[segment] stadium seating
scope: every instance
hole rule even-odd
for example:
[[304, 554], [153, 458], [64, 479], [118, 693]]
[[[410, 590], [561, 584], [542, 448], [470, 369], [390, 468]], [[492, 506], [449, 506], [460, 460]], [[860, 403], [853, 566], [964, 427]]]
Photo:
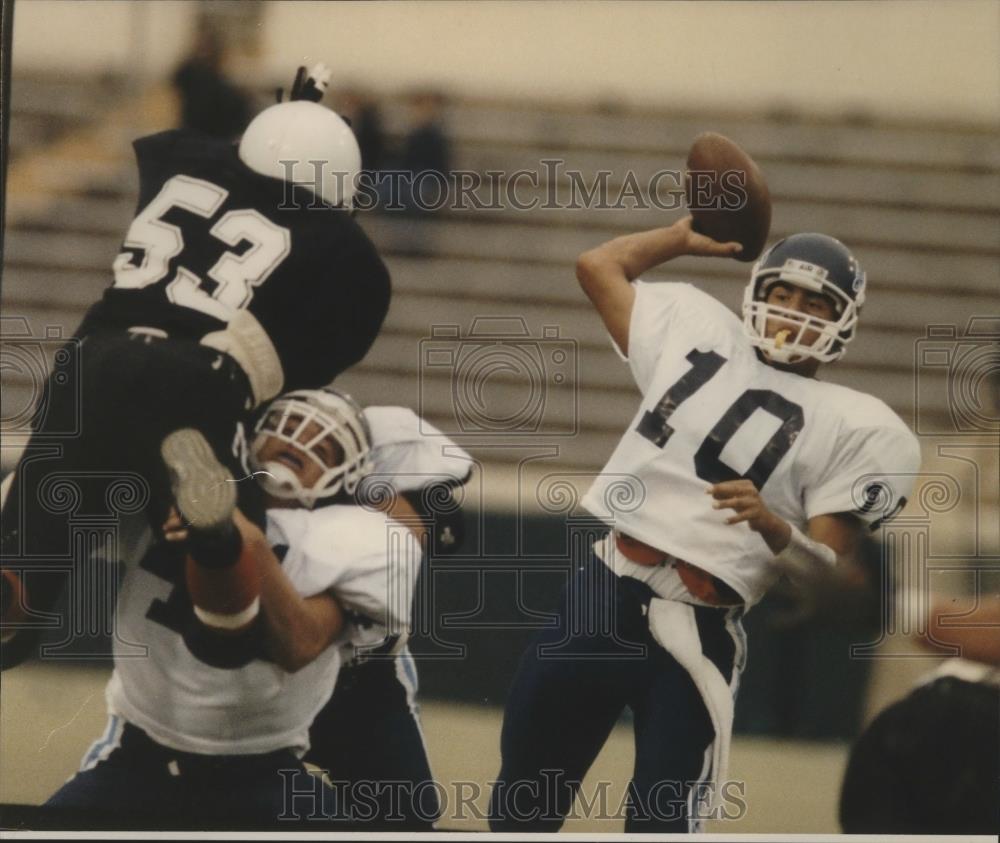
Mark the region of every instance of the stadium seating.
[[[521, 202], [548, 196], [543, 159], [560, 160], [588, 185], [599, 170], [608, 170], [611, 199], [630, 169], [643, 187], [658, 169], [681, 169], [689, 140], [706, 128], [736, 138], [759, 161], [770, 181], [775, 205], [773, 236], [800, 230], [822, 230], [848, 242], [869, 272], [870, 292], [859, 336], [843, 361], [822, 376], [882, 396], [911, 424], [914, 416], [914, 351], [928, 324], [954, 324], [960, 335], [970, 315], [988, 314], [996, 293], [996, 260], [1000, 252], [1000, 144], [983, 128], [878, 123], [861, 119], [838, 122], [788, 114], [736, 117], [689, 113], [645, 113], [522, 102], [516, 104], [458, 101], [446, 115], [457, 170], [539, 172], [537, 188], [522, 179], [517, 195]], [[576, 364], [560, 387], [548, 382], [552, 366], [542, 360], [543, 380], [554, 391], [537, 431], [577, 429], [576, 437], [552, 437], [564, 466], [596, 469], [611, 449], [634, 410], [635, 389], [573, 277], [573, 260], [581, 250], [620, 233], [670, 222], [678, 212], [613, 208], [514, 210], [449, 210], [417, 218], [392, 213], [362, 214], [362, 221], [390, 264], [396, 293], [384, 331], [367, 359], [342, 379], [362, 402], [403, 401], [421, 409], [432, 421], [448, 425], [451, 370], [447, 366], [421, 371], [421, 341], [431, 338], [434, 326], [455, 325], [465, 334], [476, 317], [519, 316], [536, 339], [545, 326], [557, 326], [559, 340], [575, 342]], [[28, 80], [14, 94], [11, 173], [4, 260], [3, 315], [26, 318], [36, 334], [54, 325], [71, 334], [85, 307], [108, 284], [110, 266], [134, 209], [135, 176], [128, 138], [169, 124], [135, 119], [123, 86], [98, 109], [93, 80]], [[649, 277], [690, 279], [737, 311], [750, 267], [734, 262], [682, 259]], [[947, 417], [948, 367], [922, 372], [920, 410], [938, 423]], [[520, 407], [532, 398], [523, 373], [496, 374], [487, 394], [490, 406]], [[31, 384], [15, 371], [4, 371], [4, 392], [25, 401]], [[384, 110], [391, 135], [403, 132], [403, 104], [389, 99]], [[520, 342], [518, 353], [544, 356], [543, 344], [529, 348]], [[91, 154], [95, 137], [104, 138], [101, 157]], [[560, 201], [568, 201], [568, 182], [558, 183]], [[576, 390], [578, 401], [566, 401], [567, 390]], [[9, 468], [14, 455], [4, 453], [4, 468]]]

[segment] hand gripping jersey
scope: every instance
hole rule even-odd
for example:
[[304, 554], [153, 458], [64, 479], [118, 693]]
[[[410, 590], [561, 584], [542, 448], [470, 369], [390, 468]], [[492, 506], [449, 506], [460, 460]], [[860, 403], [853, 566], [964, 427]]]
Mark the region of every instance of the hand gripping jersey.
[[389, 275], [374, 246], [348, 211], [322, 204], [309, 190], [255, 173], [238, 158], [236, 146], [189, 131], [171, 130], [135, 141], [140, 180], [139, 209], [114, 264], [114, 284], [88, 314], [79, 334], [141, 326], [160, 329], [171, 335], [197, 339], [224, 326], [238, 309], [247, 309], [263, 327], [276, 350], [284, 371], [284, 390], [319, 387], [362, 358], [369, 349], [386, 315], [390, 294]]
[[[688, 284], [668, 283], [649, 284], [638, 281], [630, 325], [628, 363], [644, 398], [635, 417], [583, 502], [591, 512], [630, 536], [706, 570], [734, 588], [749, 606], [758, 601], [775, 579], [767, 563], [774, 557], [762, 538], [745, 524], [726, 525], [731, 510], [713, 510], [709, 485], [742, 477], [753, 481], [769, 509], [804, 532], [809, 518], [827, 513], [853, 513], [874, 528], [902, 509], [920, 463], [919, 443], [895, 413], [880, 400], [848, 388], [784, 372], [762, 362], [748, 342], [739, 319], [719, 302]], [[614, 570], [656, 585], [656, 571], [616, 557]]]

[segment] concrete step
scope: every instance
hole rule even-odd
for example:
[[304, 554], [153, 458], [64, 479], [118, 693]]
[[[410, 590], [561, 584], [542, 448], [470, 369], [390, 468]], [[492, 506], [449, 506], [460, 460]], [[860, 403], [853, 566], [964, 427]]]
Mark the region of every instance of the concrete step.
[[[852, 204], [867, 201], [879, 206], [895, 203], [932, 208], [955, 207], [996, 211], [1000, 188], [1000, 174], [946, 169], [938, 171], [916, 172], [863, 163], [817, 164], [776, 157], [761, 165], [775, 201], [813, 199]], [[491, 170], [509, 174], [524, 170], [537, 175], [539, 184], [545, 186], [553, 175], [558, 183], [569, 183], [568, 169], [576, 172], [585, 185], [590, 185], [600, 171], [611, 171], [607, 182], [618, 190], [628, 172], [632, 172], [637, 182], [645, 189], [657, 174], [667, 170], [683, 173], [686, 152], [597, 152], [572, 147], [558, 148], [493, 144], [485, 141], [460, 144], [455, 150], [453, 168], [483, 173]], [[671, 176], [662, 176], [654, 183], [664, 194], [679, 181]], [[521, 192], [526, 192], [530, 176], [520, 176]], [[557, 163], [542, 164], [547, 159]]]
[[[556, 308], [581, 307], [590, 311], [590, 305], [576, 282], [572, 266], [544, 265], [526, 267], [501, 260], [476, 261], [390, 256], [387, 261], [393, 278], [394, 291], [473, 300], [485, 303], [513, 303], [533, 301]], [[986, 289], [972, 295], [949, 293], [942, 287], [925, 291], [892, 288], [886, 280], [869, 274], [869, 296], [863, 311], [862, 332], [873, 326], [886, 326], [923, 333], [927, 323], [954, 322], [965, 324], [970, 313], [986, 313], [995, 308], [993, 291]], [[672, 271], [651, 273], [650, 278], [691, 282], [739, 313], [750, 269], [748, 265], [731, 261], [701, 261], [701, 272], [685, 274]]]
[[[806, 201], [787, 201], [774, 206], [771, 241], [794, 231], [813, 230], [831, 234], [850, 244], [858, 242], [884, 244], [901, 249], [961, 251], [1000, 253], [1000, 210], [983, 211], [915, 210], [900, 208], [888, 210], [868, 206], [863, 202], [842, 206]], [[545, 240], [552, 230], [575, 230], [595, 243], [602, 237], [668, 224], [683, 211], [665, 211], [652, 207], [637, 210], [624, 200], [620, 207], [590, 208], [545, 207], [546, 198], [565, 204], [573, 199], [571, 192], [547, 195], [542, 187], [534, 191], [526, 182], [518, 187], [514, 201], [536, 206], [527, 211], [508, 206], [502, 209], [474, 210], [465, 199], [467, 209], [437, 216], [433, 223], [467, 223], [472, 226], [486, 226], [501, 233], [508, 227], [529, 225], [536, 229], [535, 240]], [[41, 211], [18, 219], [10, 228], [53, 232], [101, 234], [120, 239], [135, 213], [133, 197], [70, 196]], [[391, 211], [381, 215], [362, 214], [363, 223], [374, 230], [384, 229], [391, 234], [415, 226], [422, 231], [431, 220], [411, 220]], [[611, 190], [607, 202], [615, 204], [618, 194]]]
[[[621, 233], [613, 229], [582, 230], [557, 228], [542, 229], [528, 220], [503, 226], [466, 219], [440, 218], [402, 218], [387, 214], [378, 217], [366, 216], [363, 223], [379, 247], [389, 254], [396, 252], [448, 255], [456, 257], [513, 261], [520, 264], [553, 263], [571, 268], [580, 252]], [[882, 241], [876, 229], [865, 239], [852, 242], [852, 249], [872, 279], [881, 279], [886, 286], [901, 285], [934, 291], [942, 288], [995, 291], [997, 248], [989, 246], [979, 251], [925, 249], [918, 243], [898, 243]], [[671, 263], [671, 271], [681, 276], [699, 274], [706, 259], [685, 257]], [[714, 272], [726, 272], [740, 278], [746, 271], [745, 265], [735, 261], [711, 261]], [[777, 230], [771, 233], [777, 238], [791, 232]]]
[[683, 157], [695, 136], [706, 130], [716, 131], [733, 139], [760, 162], [783, 158], [801, 160], [878, 162], [885, 166], [933, 166], [995, 171], [1000, 169], [1000, 145], [989, 131], [950, 131], [946, 129], [881, 126], [855, 126], [832, 122], [782, 122], [680, 114], [663, 115], [571, 113], [516, 108], [505, 104], [500, 107], [457, 106], [448, 114], [447, 127], [455, 141], [476, 140], [553, 147], [590, 147], [669, 154]]

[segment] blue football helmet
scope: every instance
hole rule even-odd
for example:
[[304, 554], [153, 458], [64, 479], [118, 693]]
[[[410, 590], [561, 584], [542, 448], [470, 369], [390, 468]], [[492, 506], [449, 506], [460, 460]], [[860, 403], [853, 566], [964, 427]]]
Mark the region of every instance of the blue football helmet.
[[[754, 346], [762, 350], [769, 360], [780, 363], [794, 363], [809, 358], [829, 363], [843, 356], [847, 345], [855, 336], [858, 317], [866, 296], [866, 275], [848, 248], [834, 237], [816, 233], [801, 233], [784, 238], [764, 253], [754, 266], [744, 295], [743, 308], [744, 328]], [[833, 301], [836, 320], [823, 319], [764, 301], [776, 282], [824, 294]], [[797, 331], [781, 331], [777, 337], [766, 337], [767, 319], [777, 318], [798, 327]], [[815, 331], [820, 335], [811, 345], [801, 341], [806, 331]]]

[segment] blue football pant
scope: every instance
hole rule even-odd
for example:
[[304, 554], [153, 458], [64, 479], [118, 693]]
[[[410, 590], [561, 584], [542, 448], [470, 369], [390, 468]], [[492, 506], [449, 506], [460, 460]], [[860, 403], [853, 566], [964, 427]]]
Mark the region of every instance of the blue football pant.
[[287, 828], [330, 830], [330, 820], [338, 815], [335, 794], [317, 777], [310, 774], [290, 749], [256, 755], [211, 756], [174, 751], [151, 740], [144, 732], [112, 715], [105, 736], [91, 747], [79, 771], [44, 804], [55, 813], [83, 821], [83, 828], [91, 817], [99, 827], [163, 829], [249, 829], [278, 830]]
[[[645, 614], [653, 593], [643, 582], [616, 575], [596, 558], [578, 571], [563, 592], [558, 611], [558, 624], [539, 633], [523, 655], [507, 699], [501, 738], [502, 766], [491, 799], [490, 826], [493, 831], [556, 831], [562, 826], [582, 781], [626, 706], [633, 712], [636, 754], [626, 813], [625, 831], [687, 832], [694, 827], [691, 804], [692, 788], [707, 774], [706, 753], [715, 735], [706, 707], [689, 675], [651, 636]], [[726, 626], [727, 610], [696, 607], [696, 618], [704, 652], [730, 681], [737, 647]]]
[[[332, 698], [316, 717], [310, 731], [311, 748], [305, 759], [327, 771], [346, 814], [369, 830], [430, 830], [440, 814], [440, 800], [432, 775], [420, 727], [416, 702], [417, 676], [412, 656], [405, 650], [393, 657], [376, 657], [360, 664], [342, 669]], [[372, 812], [372, 803], [377, 803], [379, 810]]]

